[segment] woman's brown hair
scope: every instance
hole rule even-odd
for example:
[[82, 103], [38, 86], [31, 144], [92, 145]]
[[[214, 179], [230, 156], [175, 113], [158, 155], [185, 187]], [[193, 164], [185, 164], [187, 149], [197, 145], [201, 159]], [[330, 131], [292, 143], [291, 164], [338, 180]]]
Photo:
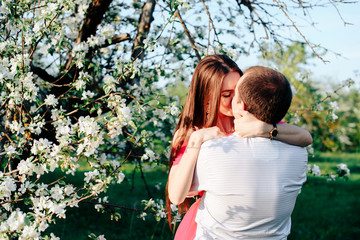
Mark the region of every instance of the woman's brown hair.
[[[233, 71], [239, 73], [241, 77], [243, 73], [234, 61], [225, 55], [209, 55], [200, 60], [195, 69], [189, 89], [187, 98], [175, 130], [176, 135], [176, 139], [173, 137], [171, 153], [169, 163], [169, 172], [181, 147], [191, 131], [195, 127], [204, 128], [216, 126], [218, 117], [218, 113], [221, 96], [221, 89], [223, 80], [226, 74]], [[170, 227], [171, 229], [171, 214], [170, 201], [168, 196], [167, 185], [166, 187], [166, 205], [168, 213], [168, 218]], [[187, 211], [190, 203], [191, 199], [186, 199], [183, 203], [179, 205], [179, 212], [181, 213]]]

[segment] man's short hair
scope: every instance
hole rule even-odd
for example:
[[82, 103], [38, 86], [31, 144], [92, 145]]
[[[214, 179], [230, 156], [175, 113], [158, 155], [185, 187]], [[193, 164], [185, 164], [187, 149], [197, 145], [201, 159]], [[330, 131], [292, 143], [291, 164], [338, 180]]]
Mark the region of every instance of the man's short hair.
[[290, 83], [283, 74], [272, 69], [260, 66], [254, 66], [246, 70], [244, 74], [243, 79], [238, 88], [239, 97], [238, 101], [242, 100], [245, 104], [247, 111], [254, 115], [258, 119], [271, 124], [277, 124], [285, 116], [291, 104], [292, 99], [292, 95]]

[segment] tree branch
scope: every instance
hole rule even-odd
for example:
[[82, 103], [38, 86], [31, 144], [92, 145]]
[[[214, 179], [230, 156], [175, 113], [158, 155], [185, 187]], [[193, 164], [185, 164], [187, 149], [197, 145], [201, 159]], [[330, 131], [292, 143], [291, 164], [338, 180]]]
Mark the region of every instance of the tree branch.
[[182, 25], [185, 31], [185, 32], [189, 39], [191, 43], [192, 47], [194, 50], [198, 60], [200, 61], [201, 59], [201, 57], [195, 45], [195, 42], [191, 35], [189, 30], [188, 29], [181, 16], [178, 10], [176, 10], [174, 17], [177, 17]]
[[[219, 37], [217, 32], [213, 21], [210, 13], [204, 1], [205, 0], [201, 0], [202, 3], [205, 9], [209, 19], [209, 23], [211, 26], [214, 32], [214, 34], [219, 44], [220, 42]], [[209, 35], [210, 35], [211, 28], [209, 26]], [[209, 41], [210, 41], [210, 37], [209, 36]]]
[[142, 60], [144, 56], [144, 41], [146, 38], [149, 32], [151, 23], [154, 19], [153, 16], [154, 9], [156, 4], [155, 0], [147, 0], [142, 9], [142, 13], [141, 13], [138, 26], [137, 33], [132, 49], [132, 54], [131, 56], [132, 60], [139, 58]]
[[102, 48], [115, 44], [128, 40], [131, 40], [131, 38], [129, 34], [127, 33], [121, 33], [123, 34], [119, 34], [113, 37], [110, 42], [106, 41], [106, 43], [103, 43], [105, 44], [99, 46], [98, 48]]
[[281, 5], [278, 0], [273, 0], [274, 2], [278, 4], [278, 6], [280, 9], [292, 24], [293, 26], [299, 34], [303, 39], [308, 46], [310, 47], [313, 52], [322, 62], [326, 63], [328, 61], [326, 61], [315, 51], [315, 47], [318, 47], [310, 44], [306, 38], [298, 28], [294, 22], [289, 16], [282, 6]]
[[87, 38], [91, 36], [91, 35], [95, 35], [99, 24], [102, 22], [105, 12], [107, 11], [112, 0], [93, 0], [88, 9], [85, 17], [84, 22], [76, 40], [76, 44], [87, 40]]
[[[107, 11], [112, 0], [93, 0], [90, 5], [86, 12], [82, 27], [81, 28], [75, 41], [75, 43], [79, 43], [87, 40], [91, 35], [95, 35], [99, 24], [100, 24], [103, 19], [105, 12]], [[65, 65], [65, 69], [68, 69], [71, 65], [73, 58], [69, 53], [69, 57]]]
[[56, 78], [51, 75], [45, 70], [39, 67], [37, 67], [31, 64], [30, 68], [32, 72], [38, 76], [42, 79], [47, 82], [52, 83], [56, 81]]

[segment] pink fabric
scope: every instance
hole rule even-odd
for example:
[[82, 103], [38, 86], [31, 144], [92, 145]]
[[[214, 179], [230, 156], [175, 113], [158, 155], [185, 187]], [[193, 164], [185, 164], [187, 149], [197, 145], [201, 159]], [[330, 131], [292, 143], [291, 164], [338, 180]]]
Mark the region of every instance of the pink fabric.
[[[195, 238], [197, 225], [195, 221], [195, 219], [197, 212], [201, 199], [200, 197], [189, 209], [186, 213], [181, 222], [176, 232], [174, 240], [192, 240]], [[189, 141], [185, 141], [181, 147], [175, 159], [174, 158], [173, 166], [178, 165], [186, 149], [188, 142]]]
[[195, 238], [196, 234], [197, 223], [195, 221], [196, 216], [201, 199], [200, 197], [190, 208], [185, 215], [180, 224], [176, 232], [174, 240], [192, 240]]
[[171, 166], [174, 166], [178, 164], [179, 164], [180, 161], [186, 149], [188, 142], [189, 141], [184, 141], [184, 142], [181, 147], [176, 157], [173, 162], [173, 165]]

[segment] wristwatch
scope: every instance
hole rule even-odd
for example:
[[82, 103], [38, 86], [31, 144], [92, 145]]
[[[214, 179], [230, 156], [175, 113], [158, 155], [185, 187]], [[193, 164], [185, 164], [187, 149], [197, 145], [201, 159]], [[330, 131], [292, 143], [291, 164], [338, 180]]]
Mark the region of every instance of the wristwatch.
[[273, 124], [273, 128], [272, 128], [269, 133], [269, 137], [272, 141], [278, 134], [278, 132], [276, 124]]

